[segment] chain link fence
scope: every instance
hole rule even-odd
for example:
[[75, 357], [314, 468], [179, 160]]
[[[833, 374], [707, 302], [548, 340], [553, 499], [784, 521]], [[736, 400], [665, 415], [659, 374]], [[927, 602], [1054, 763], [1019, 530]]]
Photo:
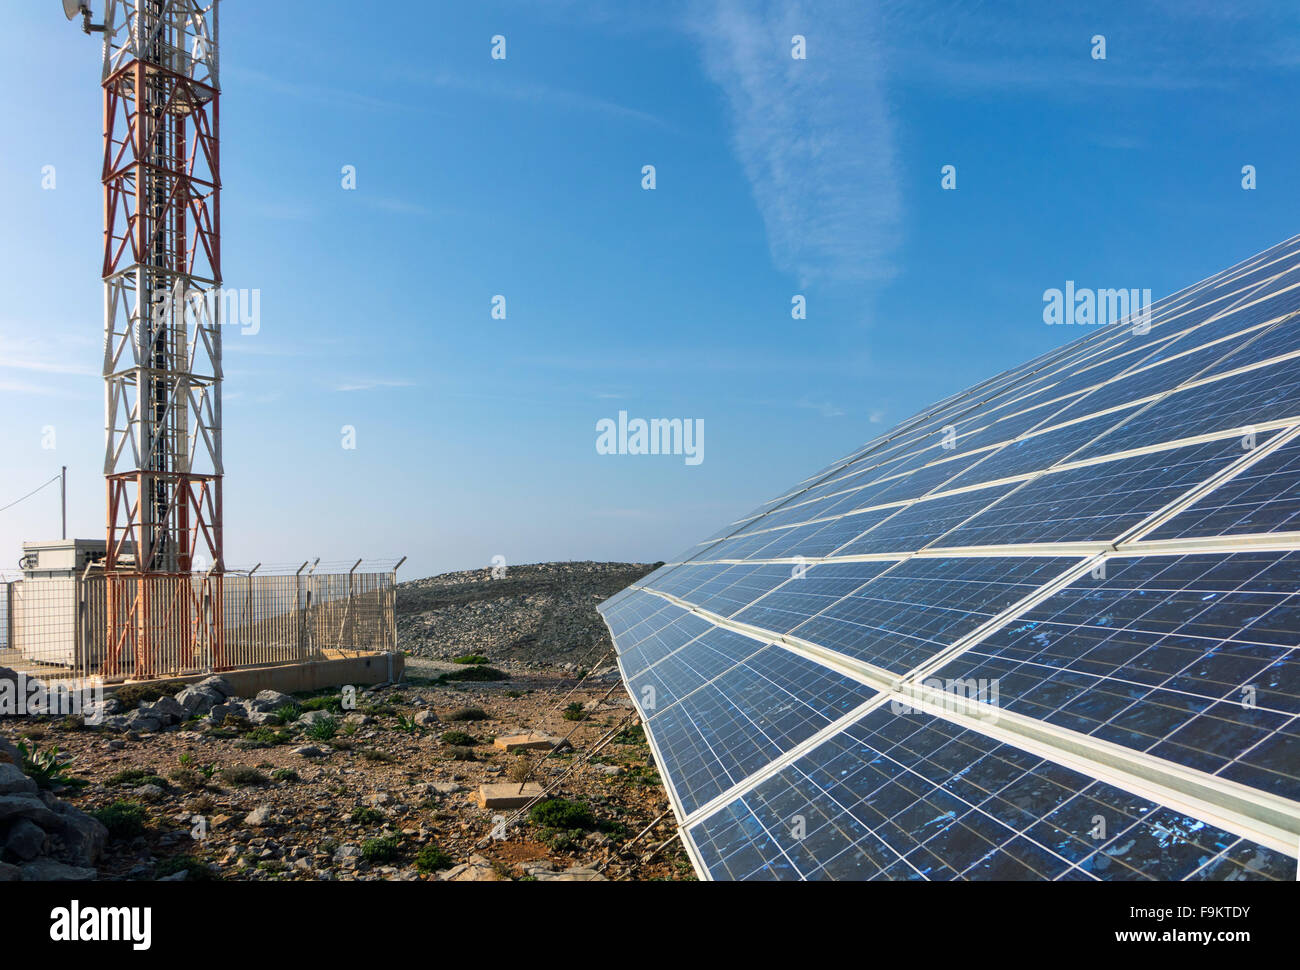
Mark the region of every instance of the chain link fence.
[[[111, 682], [181, 676], [396, 651], [396, 573], [355, 571], [348, 572], [280, 575], [226, 574], [135, 578], [90, 574], [82, 578], [34, 578], [0, 582], [0, 665], [49, 681]], [[109, 625], [109, 609], [117, 610], [115, 643]]]

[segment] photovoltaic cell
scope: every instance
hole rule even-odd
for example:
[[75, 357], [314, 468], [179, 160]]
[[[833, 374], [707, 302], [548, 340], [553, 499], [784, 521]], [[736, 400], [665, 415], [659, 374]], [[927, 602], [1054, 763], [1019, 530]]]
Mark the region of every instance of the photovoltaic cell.
[[[732, 523], [600, 607], [701, 876], [739, 879], [1292, 879], [1297, 853], [1275, 823], [1300, 827], [1300, 530], [1300, 392], [1300, 314], [1300, 236], [1183, 290], [1119, 325], [1083, 329], [1076, 340], [922, 411]], [[1167, 787], [1161, 764], [1200, 774], [1200, 789]], [[976, 706], [960, 714], [935, 699], [973, 684]], [[924, 711], [908, 706], [911, 684], [930, 684]], [[1046, 542], [1088, 554], [1044, 556]], [[1226, 815], [1209, 791], [1235, 806]]]
[[1144, 537], [1151, 540], [1257, 534], [1300, 530], [1300, 438], [1283, 445]]
[[722, 879], [890, 880], [1107, 880], [1224, 878], [1292, 879], [1295, 861], [1209, 824], [921, 712], [878, 709], [689, 830], [710, 875]]
[[1022, 615], [939, 670], [937, 678], [998, 679], [1001, 708], [1293, 799], [1300, 799], [1300, 656], [1300, 553], [1237, 553], [1110, 560], [1103, 579], [1087, 575]]
[[1234, 437], [1164, 451], [1147, 453], [1102, 463], [1049, 473], [1020, 487], [969, 521], [941, 537], [935, 544], [940, 547], [956, 547], [1030, 543], [1112, 541], [1247, 454], [1241, 439]]
[[904, 673], [941, 652], [969, 632], [1000, 613], [1079, 560], [1060, 557], [990, 558], [919, 558], [900, 563], [790, 631], [792, 635], [894, 673]]
[[777, 646], [770, 646], [651, 716], [646, 724], [655, 738], [666, 772], [684, 809], [690, 813], [871, 698], [875, 693], [870, 688]]

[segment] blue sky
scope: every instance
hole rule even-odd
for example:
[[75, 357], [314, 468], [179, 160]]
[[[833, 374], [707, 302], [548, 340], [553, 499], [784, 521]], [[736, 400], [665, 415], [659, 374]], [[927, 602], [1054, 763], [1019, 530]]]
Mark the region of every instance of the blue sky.
[[[445, 3], [398, 20], [352, 3], [319, 0], [307, 18], [300, 3], [222, 4], [224, 283], [261, 290], [260, 332], [225, 336], [226, 551], [230, 564], [410, 556], [405, 577], [505, 561], [667, 558], [927, 404], [1078, 335], [1042, 323], [1043, 290], [1065, 286], [1149, 288], [1157, 298], [1296, 233], [1300, 12], [1293, 3], [1226, 4], [1180, 0], [1144, 3], [689, 2]], [[0, 63], [6, 122], [0, 141], [4, 215], [0, 241], [0, 506], [70, 466], [70, 533], [103, 534], [98, 44], [66, 23], [52, 0], [10, 10], [11, 51]], [[596, 423], [619, 414], [704, 421], [704, 460], [596, 453]], [[57, 489], [0, 514], [0, 570], [13, 568], [21, 540], [58, 534]], [[791, 59], [791, 35], [807, 37], [807, 60]], [[791, 320], [792, 295], [807, 297], [807, 320]], [[957, 190], [941, 190], [940, 169], [957, 166]], [[356, 166], [356, 191], [341, 188], [342, 166]], [[356, 427], [357, 449], [341, 448], [342, 426]], [[656, 166], [656, 189], [642, 190], [642, 166]], [[490, 58], [495, 34], [506, 36], [506, 59]], [[506, 296], [506, 320], [489, 316], [496, 294]], [[1093, 35], [1106, 36], [1106, 60], [1092, 58]], [[1246, 164], [1257, 168], [1257, 189], [1240, 187]], [[56, 189], [41, 188], [44, 165], [56, 166]]]

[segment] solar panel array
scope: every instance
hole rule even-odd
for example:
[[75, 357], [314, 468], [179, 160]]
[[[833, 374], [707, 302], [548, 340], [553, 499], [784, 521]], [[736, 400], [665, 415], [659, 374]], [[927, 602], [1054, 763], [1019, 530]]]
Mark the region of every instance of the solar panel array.
[[1057, 350], [933, 406], [740, 519], [601, 605], [626, 682], [665, 780], [684, 842], [701, 877], [718, 879], [1294, 879], [1300, 833], [1300, 241], [1299, 236]]

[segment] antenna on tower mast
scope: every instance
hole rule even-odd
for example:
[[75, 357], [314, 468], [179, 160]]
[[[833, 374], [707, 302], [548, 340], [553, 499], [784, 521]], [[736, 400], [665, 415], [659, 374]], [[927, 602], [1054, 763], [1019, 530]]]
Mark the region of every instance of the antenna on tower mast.
[[103, 24], [92, 24], [93, 15], [89, 4], [83, 0], [63, 0], [63, 6], [65, 14], [68, 20], [74, 20], [79, 14], [82, 18], [82, 29], [88, 36], [93, 32], [102, 32], [106, 29]]

